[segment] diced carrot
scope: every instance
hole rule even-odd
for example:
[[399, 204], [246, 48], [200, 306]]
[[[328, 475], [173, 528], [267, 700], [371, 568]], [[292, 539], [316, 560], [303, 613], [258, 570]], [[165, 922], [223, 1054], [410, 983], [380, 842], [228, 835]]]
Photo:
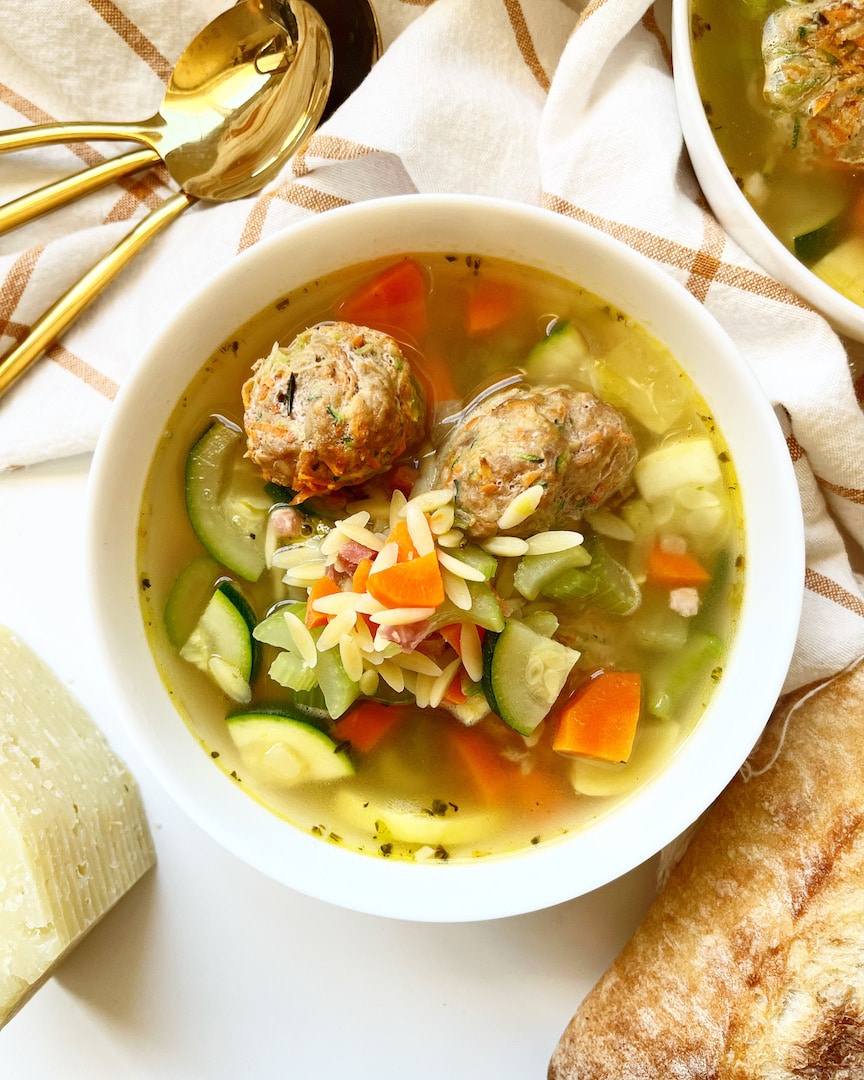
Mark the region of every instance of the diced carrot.
[[572, 798], [572, 789], [559, 775], [544, 767], [537, 765], [526, 773], [518, 772], [511, 800], [521, 808], [533, 813], [549, 814], [567, 798]]
[[391, 493], [395, 490], [401, 491], [404, 495], [408, 496], [417, 480], [418, 472], [412, 463], [403, 462], [393, 467], [383, 478], [384, 485]]
[[852, 217], [853, 227], [855, 231], [859, 232], [864, 231], [864, 192], [859, 192], [853, 207]]
[[520, 292], [512, 283], [486, 278], [478, 278], [475, 287], [468, 297], [466, 312], [466, 331], [471, 336], [477, 336], [489, 333], [502, 325], [519, 306]]
[[327, 615], [313, 610], [314, 603], [317, 599], [340, 592], [339, 588], [331, 578], [324, 576], [314, 582], [309, 591], [305, 623], [309, 629], [325, 625], [331, 617]]
[[438, 631], [440, 635], [455, 652], [460, 656], [461, 624], [455, 623], [441, 627]]
[[610, 763], [622, 763], [630, 757], [641, 708], [641, 675], [636, 672], [600, 671], [571, 697], [560, 713], [558, 727], [553, 739], [553, 749], [561, 754], [582, 756]]
[[366, 591], [367, 582], [372, 563], [372, 559], [365, 557], [359, 561], [352, 578], [352, 588], [355, 593], [362, 593]]
[[363, 284], [345, 299], [338, 308], [338, 316], [345, 321], [386, 331], [401, 330], [416, 338], [425, 331], [427, 323], [426, 296], [427, 287], [426, 276], [422, 267], [413, 259], [405, 258], [385, 269]]
[[399, 551], [397, 562], [407, 562], [417, 557], [417, 552], [410, 534], [407, 523], [404, 519], [397, 522], [387, 538], [387, 543], [394, 542], [397, 544]]
[[460, 666], [444, 694], [442, 699], [450, 704], [457, 705], [463, 704], [467, 699], [462, 687], [462, 676], [464, 668]]
[[480, 797], [488, 804], [498, 806], [506, 799], [515, 779], [519, 775], [517, 766], [503, 757], [498, 746], [481, 730], [475, 727], [460, 726], [451, 727], [451, 744], [457, 759]]
[[370, 700], [366, 700], [337, 721], [330, 730], [331, 736], [338, 742], [348, 742], [362, 753], [369, 753], [398, 720], [405, 716], [406, 710], [405, 706], [391, 705]]
[[690, 553], [665, 550], [660, 544], [655, 544], [648, 553], [646, 576], [649, 583], [665, 588], [671, 589], [690, 586], [697, 587], [710, 581], [710, 574], [700, 562]]
[[[462, 623], [454, 623], [439, 629], [439, 633], [444, 640], [450, 645], [457, 654], [461, 656], [461, 645]], [[478, 626], [476, 628], [481, 645], [486, 632], [485, 628]]]
[[394, 566], [370, 575], [367, 582], [367, 591], [386, 608], [436, 608], [444, 602], [445, 596], [439, 564], [434, 551], [406, 562], [397, 562]]
[[417, 357], [415, 364], [415, 370], [426, 384], [427, 392], [429, 399], [437, 404], [459, 400], [462, 395], [458, 392], [453, 377], [452, 365], [446, 358], [427, 346]]

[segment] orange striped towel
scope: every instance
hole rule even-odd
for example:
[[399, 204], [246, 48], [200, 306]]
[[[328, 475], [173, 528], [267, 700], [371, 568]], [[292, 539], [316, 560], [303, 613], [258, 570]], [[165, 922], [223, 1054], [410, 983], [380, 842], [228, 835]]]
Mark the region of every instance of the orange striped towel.
[[[343, 203], [389, 194], [450, 191], [487, 194], [543, 206], [606, 231], [646, 254], [702, 301], [735, 339], [776, 406], [798, 474], [807, 527], [808, 563], [804, 617], [788, 686], [797, 686], [831, 674], [864, 651], [864, 594], [840, 531], [864, 546], [864, 420], [855, 398], [845, 345], [820, 318], [767, 276], [729, 240], [702, 206], [698, 185], [683, 156], [671, 75], [667, 0], [649, 6], [648, 0], [373, 0], [383, 30], [385, 54], [362, 86], [315, 135], [307, 149], [260, 195], [230, 204], [194, 206], [170, 226], [0, 404], [0, 469], [92, 449], [118, 387], [151, 337], [203, 279], [260, 238]], [[5, 0], [0, 6], [0, 128], [53, 119], [141, 119], [156, 110], [175, 59], [206, 22], [229, 4], [224, 0]], [[0, 239], [0, 348], [8, 348], [55, 296], [171, 190], [172, 182], [158, 168]], [[106, 144], [72, 144], [5, 156], [0, 169], [0, 202], [117, 151]]]

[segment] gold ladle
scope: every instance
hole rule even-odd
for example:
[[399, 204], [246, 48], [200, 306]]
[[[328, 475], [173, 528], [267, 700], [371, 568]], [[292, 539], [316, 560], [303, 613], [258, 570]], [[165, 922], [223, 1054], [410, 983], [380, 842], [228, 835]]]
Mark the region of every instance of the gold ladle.
[[143, 143], [148, 149], [110, 160], [0, 207], [0, 233], [114, 180], [163, 160], [173, 178], [191, 196], [220, 201], [238, 198], [258, 190], [282, 165], [286, 146], [290, 154], [316, 126], [327, 101], [333, 66], [327, 28], [316, 8], [304, 2], [295, 4], [288, 0], [242, 0], [203, 29], [182, 54], [169, 81], [162, 104], [154, 116], [140, 123], [53, 123], [0, 132], [0, 153], [53, 143], [94, 139], [115, 139]]
[[316, 9], [304, 0], [242, 0], [207, 26], [184, 51], [170, 80], [161, 109], [152, 119], [139, 124], [74, 123], [45, 125], [0, 133], [0, 152], [71, 140], [120, 139], [142, 142], [146, 148], [94, 167], [6, 206], [6, 229], [104, 184], [162, 160], [181, 189], [150, 214], [32, 325], [29, 336], [0, 361], [0, 397], [31, 366], [137, 252], [198, 198], [220, 201], [240, 198], [261, 188], [314, 131], [326, 107], [333, 74], [333, 49], [326, 24]]

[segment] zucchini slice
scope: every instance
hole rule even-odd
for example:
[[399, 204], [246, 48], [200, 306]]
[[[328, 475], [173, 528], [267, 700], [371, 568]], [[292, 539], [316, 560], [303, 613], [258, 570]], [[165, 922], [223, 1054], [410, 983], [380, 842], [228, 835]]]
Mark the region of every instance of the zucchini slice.
[[217, 586], [193, 630], [180, 650], [180, 656], [210, 676], [227, 696], [241, 703], [250, 700], [250, 684], [257, 666], [258, 646], [252, 635], [255, 619], [249, 604], [236, 587], [226, 580]]
[[435, 807], [424, 807], [412, 801], [399, 799], [376, 799], [355, 790], [344, 788], [336, 795], [336, 804], [341, 815], [365, 833], [382, 842], [395, 841], [407, 844], [449, 847], [467, 843], [476, 843], [492, 834], [497, 816], [490, 812], [455, 810], [447, 803], [440, 814]]
[[497, 714], [509, 726], [524, 736], [530, 735], [547, 715], [557, 699], [580, 654], [558, 642], [543, 636], [521, 621], [510, 619], [496, 642], [491, 663], [491, 684], [495, 700]]
[[481, 686], [489, 707], [496, 716], [501, 716], [495, 696], [492, 680], [492, 664], [497, 643], [501, 632], [487, 632], [483, 639], [482, 648], [483, 667], [481, 681]]
[[795, 184], [789, 183], [776, 192], [772, 209], [773, 221], [785, 223], [778, 231], [779, 239], [806, 265], [818, 259], [836, 244], [845, 226], [845, 221], [848, 217], [850, 199], [844, 178], [823, 172], [806, 175], [797, 175]]
[[224, 574], [222, 567], [208, 554], [194, 559], [181, 570], [174, 582], [168, 595], [163, 616], [169, 641], [179, 651], [193, 632], [211, 596], [215, 585]]
[[805, 232], [800, 233], [795, 236], [793, 242], [793, 250], [797, 258], [809, 266], [823, 257], [836, 245], [842, 230], [843, 218], [835, 217], [828, 220]]
[[244, 764], [260, 781], [282, 787], [288, 787], [307, 782], [337, 780], [353, 775], [354, 767], [350, 759], [327, 734], [305, 721], [268, 712], [250, 711], [228, 717], [226, 721], [229, 732]]
[[243, 460], [243, 432], [216, 419], [190, 449], [186, 463], [185, 490], [188, 515], [196, 535], [208, 552], [226, 567], [249, 581], [257, 581], [265, 566], [264, 552], [267, 515], [271, 501], [265, 492], [263, 478], [255, 476], [253, 467]]
[[531, 381], [551, 384], [571, 380], [578, 375], [590, 364], [590, 349], [585, 337], [579, 328], [568, 322], [564, 321], [556, 324], [548, 334], [530, 350], [525, 362], [525, 373]]
[[851, 301], [864, 306], [864, 240], [858, 237], [850, 237], [833, 248], [810, 266], [811, 271]]

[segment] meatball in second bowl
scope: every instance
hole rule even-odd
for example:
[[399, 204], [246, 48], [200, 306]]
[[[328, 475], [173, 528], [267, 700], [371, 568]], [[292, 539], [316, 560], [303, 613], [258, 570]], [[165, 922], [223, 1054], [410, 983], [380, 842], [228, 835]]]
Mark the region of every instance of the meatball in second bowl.
[[285, 348], [275, 345], [268, 357], [257, 360], [252, 377], [243, 385], [244, 424], [248, 440], [248, 455], [268, 479], [296, 492], [296, 501], [360, 483], [387, 469], [422, 438], [425, 413], [424, 402], [409, 363], [398, 343], [386, 333], [345, 322], [328, 322], [304, 330]]

